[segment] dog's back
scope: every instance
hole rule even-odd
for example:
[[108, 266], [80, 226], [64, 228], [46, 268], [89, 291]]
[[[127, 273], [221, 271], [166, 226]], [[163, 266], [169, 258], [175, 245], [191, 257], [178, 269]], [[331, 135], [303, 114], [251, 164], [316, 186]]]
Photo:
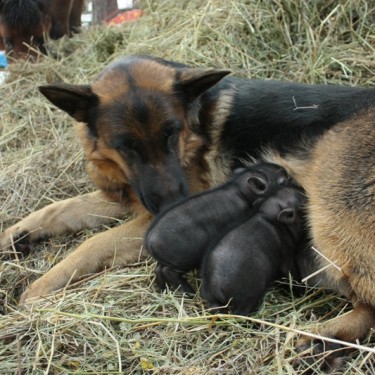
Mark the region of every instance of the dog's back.
[[303, 145], [305, 139], [311, 140], [317, 139], [326, 131], [339, 122], [355, 116], [365, 109], [375, 105], [375, 89], [333, 85], [312, 85], [281, 81], [247, 80], [236, 77], [227, 76], [205, 93], [202, 99], [203, 103], [214, 101], [217, 109], [212, 111], [212, 126], [209, 130], [210, 134], [220, 135], [220, 141], [212, 145], [211, 154], [215, 160], [231, 160], [230, 168], [234, 168], [241, 164], [241, 160], [250, 156], [256, 158], [261, 156], [264, 149], [271, 149], [276, 150], [283, 155], [287, 155], [305, 152]]

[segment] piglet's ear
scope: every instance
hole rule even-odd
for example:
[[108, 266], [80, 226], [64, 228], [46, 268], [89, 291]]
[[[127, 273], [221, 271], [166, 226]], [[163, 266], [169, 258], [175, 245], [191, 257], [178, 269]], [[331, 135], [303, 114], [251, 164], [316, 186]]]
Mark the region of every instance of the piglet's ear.
[[268, 189], [268, 182], [263, 178], [259, 176], [252, 176], [248, 178], [247, 182], [251, 190], [257, 195], [261, 195], [265, 194]]
[[39, 90], [50, 102], [67, 113], [76, 120], [80, 122], [88, 122], [89, 113], [89, 109], [98, 104], [98, 98], [92, 91], [89, 85], [56, 84], [56, 85], [39, 86]]
[[189, 68], [182, 68], [177, 71], [177, 77], [178, 86], [186, 96], [187, 100], [191, 102], [204, 92], [214, 85], [225, 76], [231, 72], [229, 70], [213, 69]]
[[296, 215], [296, 213], [294, 209], [292, 208], [285, 208], [279, 213], [278, 217], [278, 221], [279, 221], [285, 224], [291, 224], [295, 221]]

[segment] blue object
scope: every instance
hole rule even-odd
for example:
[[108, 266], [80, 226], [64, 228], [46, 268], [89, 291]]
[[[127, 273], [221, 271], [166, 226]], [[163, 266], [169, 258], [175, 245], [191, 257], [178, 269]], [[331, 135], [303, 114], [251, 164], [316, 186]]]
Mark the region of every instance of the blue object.
[[8, 66], [8, 64], [6, 56], [5, 51], [0, 51], [0, 67], [4, 68]]

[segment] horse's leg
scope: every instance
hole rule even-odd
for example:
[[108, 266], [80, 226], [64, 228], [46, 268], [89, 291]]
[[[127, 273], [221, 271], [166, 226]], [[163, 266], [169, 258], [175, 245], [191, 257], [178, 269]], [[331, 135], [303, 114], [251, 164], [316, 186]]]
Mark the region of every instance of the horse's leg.
[[70, 13], [69, 22], [69, 28], [70, 34], [80, 32], [81, 26], [81, 17], [83, 9], [84, 4], [84, 0], [73, 0], [73, 2]]
[[63, 0], [65, 1], [57, 0], [52, 0], [50, 7], [50, 13], [52, 20], [52, 25], [50, 31], [50, 37], [53, 39], [57, 39], [61, 38], [65, 35], [69, 35], [69, 15], [70, 15], [73, 3], [73, 0]]

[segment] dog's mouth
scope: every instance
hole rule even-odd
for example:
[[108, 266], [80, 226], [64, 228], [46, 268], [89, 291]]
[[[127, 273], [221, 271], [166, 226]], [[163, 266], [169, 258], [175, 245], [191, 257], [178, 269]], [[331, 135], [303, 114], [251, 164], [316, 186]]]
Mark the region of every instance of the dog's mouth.
[[143, 205], [148, 211], [154, 215], [158, 214], [160, 210], [160, 206], [156, 203], [153, 201], [152, 201], [145, 199], [145, 197], [141, 195], [140, 198], [141, 201]]
[[157, 214], [162, 209], [179, 200], [188, 196], [188, 183], [183, 169], [180, 164], [178, 159], [173, 155], [166, 159], [165, 164], [156, 165], [149, 163], [139, 163], [133, 166], [134, 172], [128, 182], [138, 197], [145, 208], [152, 214]]
[[184, 190], [186, 191], [182, 191], [180, 195], [172, 197], [172, 196], [168, 197], [166, 200], [165, 196], [163, 200], [159, 195], [153, 194], [147, 195], [149, 196], [141, 195], [140, 198], [141, 202], [148, 211], [154, 215], [158, 214], [166, 209], [170, 206], [187, 197], [188, 193], [187, 189]]
[[178, 190], [173, 195], [170, 191], [168, 194], [162, 194], [157, 192], [153, 192], [145, 193], [139, 192], [138, 196], [141, 202], [146, 209], [151, 213], [155, 215], [166, 209], [166, 208], [187, 197], [188, 195], [188, 189], [185, 184], [181, 184]]

